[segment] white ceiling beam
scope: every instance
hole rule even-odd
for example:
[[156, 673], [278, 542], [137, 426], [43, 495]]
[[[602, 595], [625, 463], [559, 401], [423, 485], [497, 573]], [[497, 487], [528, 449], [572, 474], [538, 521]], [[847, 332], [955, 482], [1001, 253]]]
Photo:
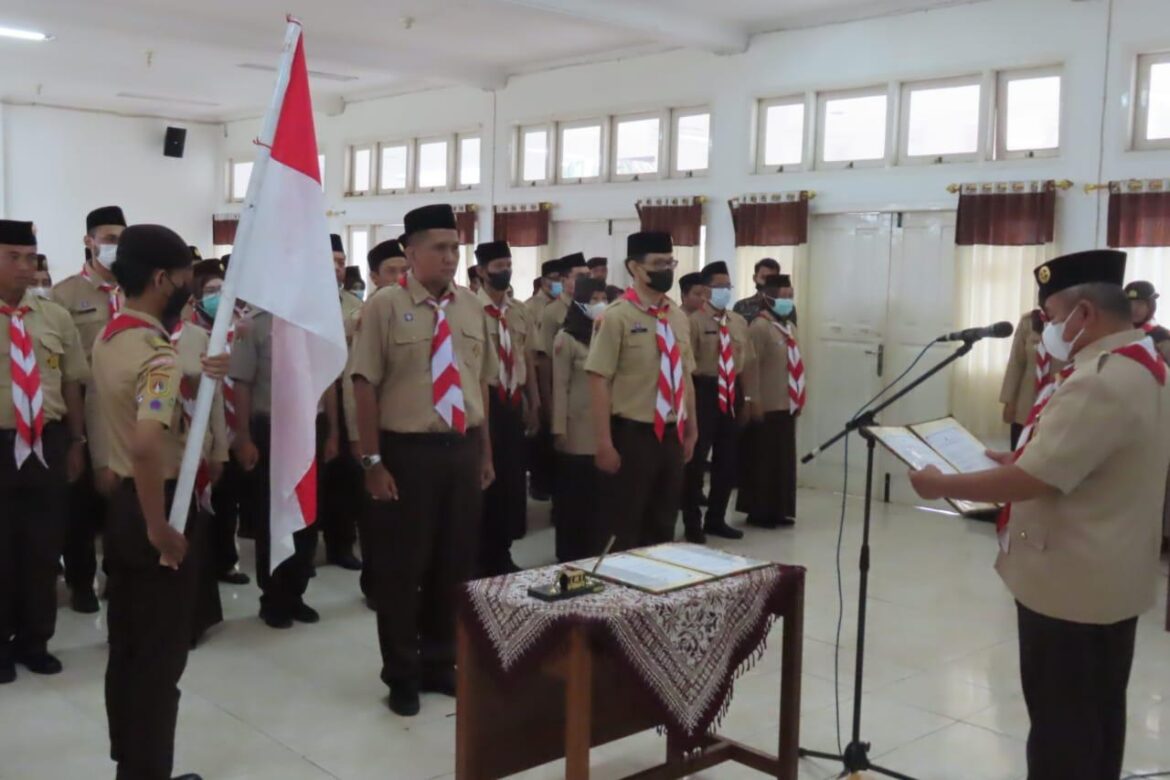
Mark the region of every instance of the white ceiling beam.
[[629, 0], [507, 0], [497, 0], [503, 3], [590, 22], [612, 26], [644, 34], [656, 41], [667, 44], [705, 50], [718, 54], [742, 53], [748, 48], [750, 35], [745, 27], [671, 10], [652, 9]]

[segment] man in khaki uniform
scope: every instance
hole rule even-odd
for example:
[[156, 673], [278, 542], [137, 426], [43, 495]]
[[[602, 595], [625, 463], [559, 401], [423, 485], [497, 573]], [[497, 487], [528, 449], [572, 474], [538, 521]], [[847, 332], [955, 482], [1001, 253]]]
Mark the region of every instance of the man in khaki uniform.
[[374, 246], [367, 254], [369, 278], [377, 290], [385, 287], [396, 286], [407, 271], [407, 265], [405, 255], [398, 239], [389, 239]]
[[707, 298], [707, 289], [703, 280], [703, 275], [697, 271], [682, 276], [679, 280], [679, 284], [681, 295], [680, 303], [683, 311], [688, 317], [704, 308]]
[[583, 253], [578, 252], [562, 257], [559, 261], [560, 265], [562, 290], [560, 295], [554, 300], [550, 301], [541, 311], [539, 329], [534, 351], [551, 362], [552, 342], [564, 321], [565, 316], [573, 302], [573, 295], [577, 280], [588, 277], [588, 269]]
[[603, 288], [607, 280], [608, 272], [608, 260], [604, 257], [592, 257], [587, 262], [590, 277], [603, 283]]
[[551, 367], [546, 358], [539, 350], [541, 327], [544, 309], [563, 294], [562, 266], [559, 258], [542, 263], [541, 276], [535, 283], [539, 289], [525, 303], [528, 322], [532, 325], [530, 336], [534, 360], [531, 366], [537, 382], [540, 404], [540, 431], [529, 440], [529, 451], [530, 495], [533, 500], [548, 501], [553, 488], [553, 463], [554, 457], [548, 416], [551, 412]]
[[[710, 290], [711, 296], [704, 307], [690, 315], [691, 346], [696, 362], [694, 377], [696, 411], [699, 435], [695, 456], [687, 466], [682, 509], [686, 539], [694, 543], [705, 543], [707, 534], [730, 539], [743, 538], [743, 531], [729, 527], [726, 521], [726, 512], [737, 477], [737, 452], [740, 431], [744, 422], [743, 404], [752, 400], [755, 356], [745, 319], [731, 311], [731, 277], [726, 263], [719, 261], [708, 264], [701, 273], [701, 283]], [[705, 523], [702, 516], [701, 504], [705, 462], [711, 454], [711, 484]], [[720, 365], [725, 337], [731, 350], [731, 362]]]
[[639, 232], [628, 237], [626, 266], [634, 285], [624, 296], [608, 307], [591, 344], [586, 370], [590, 373], [591, 401], [597, 443], [596, 464], [601, 473], [601, 516], [616, 537], [615, 550], [671, 541], [682, 496], [684, 464], [690, 461], [698, 436], [691, 376], [694, 366], [687, 315], [665, 294], [674, 286], [673, 245], [669, 233]]
[[370, 510], [371, 545], [376, 567], [373, 578], [383, 681], [390, 687], [390, 709], [403, 717], [418, 714], [420, 690], [454, 695], [455, 588], [474, 574], [483, 494], [494, 478], [490, 429], [486, 415], [490, 383], [499, 373], [482, 302], [454, 282], [459, 260], [459, 239], [452, 207], [444, 204], [418, 208], [405, 215], [405, 249], [411, 270], [405, 287], [388, 288], [371, 299], [362, 316], [355, 342], [352, 372], [366, 487], [372, 499]]
[[1048, 322], [1042, 338], [1054, 357], [1072, 360], [1015, 454], [994, 454], [1000, 467], [977, 473], [945, 476], [932, 467], [909, 475], [919, 495], [1011, 504], [1001, 518], [998, 571], [1017, 601], [1022, 686], [1031, 721], [1027, 750], [1030, 779], [1099, 780], [1121, 775], [1126, 731], [1126, 692], [1133, 656], [1137, 617], [1154, 604], [1159, 575], [1158, 542], [1164, 481], [1170, 461], [1170, 389], [1164, 365], [1146, 335], [1131, 325], [1128, 299], [1122, 289], [1126, 254], [1113, 251], [1093, 251], [1064, 256], [1040, 266], [1035, 272]]
[[65, 309], [30, 292], [36, 269], [36, 241], [32, 223], [0, 220], [0, 685], [15, 680], [17, 662], [36, 674], [57, 674], [63, 666], [46, 648], [55, 631], [57, 563], [65, 534], [67, 481], [77, 480], [84, 465], [84, 419], [81, 384], [90, 374], [77, 331]]
[[[69, 514], [64, 551], [65, 577], [72, 593], [71, 608], [80, 613], [96, 613], [100, 607], [93, 589], [97, 568], [95, 540], [104, 522], [106, 502], [99, 492], [97, 482], [108, 482], [105, 426], [98, 412], [97, 399], [87, 384], [83, 385], [88, 443], [86, 470], [69, 491]], [[117, 205], [94, 209], [87, 216], [84, 241], [87, 258], [81, 272], [62, 281], [52, 289], [52, 299], [68, 310], [78, 330], [82, 347], [88, 361], [98, 335], [121, 305], [121, 293], [110, 267], [114, 261], [120, 236], [126, 225], [124, 214]]]
[[1011, 446], [1014, 450], [1033, 406], [1041, 379], [1041, 370], [1046, 380], [1053, 378], [1065, 365], [1046, 354], [1042, 369], [1038, 350], [1042, 350], [1041, 335], [1044, 325], [1044, 315], [1042, 310], [1036, 309], [1023, 315], [1014, 333], [1010, 356], [1001, 389], [1000, 402], [1004, 405], [1003, 419], [1011, 428]]
[[[1170, 331], [1155, 322], [1158, 294], [1153, 284], [1147, 281], [1135, 281], [1126, 285], [1125, 291], [1131, 307], [1131, 320], [1135, 327], [1142, 329], [1153, 341], [1156, 348], [1164, 361], [1170, 364]], [[1163, 552], [1170, 546], [1170, 475], [1168, 474], [1163, 513]]]
[[[167, 523], [183, 451], [181, 391], [182, 368], [164, 322], [176, 321], [191, 295], [192, 257], [189, 248], [176, 233], [158, 225], [137, 225], [124, 231], [112, 269], [126, 295], [125, 307], [103, 330], [93, 350], [94, 385], [109, 433], [109, 467], [117, 479], [104, 539], [109, 582], [109, 657], [106, 675], [106, 702], [112, 754], [119, 780], [162, 780], [172, 777], [174, 739], [180, 694], [177, 685], [185, 668], [191, 636], [199, 563], [197, 555], [188, 553], [188, 537], [196, 531], [194, 513], [189, 511], [186, 537]], [[203, 372], [219, 379], [226, 373], [227, 357], [202, 360]]]

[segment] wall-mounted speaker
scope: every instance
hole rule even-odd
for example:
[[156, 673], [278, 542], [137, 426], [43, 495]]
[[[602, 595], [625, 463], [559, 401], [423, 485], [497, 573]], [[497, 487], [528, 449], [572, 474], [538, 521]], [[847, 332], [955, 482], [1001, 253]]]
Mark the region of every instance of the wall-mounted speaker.
[[164, 155], [169, 157], [182, 158], [184, 154], [185, 144], [187, 132], [186, 128], [167, 127], [166, 132], [164, 146]]

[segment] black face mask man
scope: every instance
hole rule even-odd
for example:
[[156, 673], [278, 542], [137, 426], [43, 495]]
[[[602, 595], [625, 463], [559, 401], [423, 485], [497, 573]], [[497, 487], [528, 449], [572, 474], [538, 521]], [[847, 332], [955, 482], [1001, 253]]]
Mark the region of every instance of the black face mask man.
[[479, 278], [485, 281], [489, 296], [495, 298], [507, 292], [510, 286], [512, 277], [512, 266], [511, 251], [507, 243], [503, 241], [495, 241], [480, 244], [476, 249], [475, 253]]
[[673, 244], [669, 233], [645, 231], [631, 235], [628, 240], [628, 258], [626, 262], [627, 270], [637, 286], [644, 286], [646, 290], [661, 294], [669, 292], [674, 285], [677, 262], [673, 257]]
[[129, 298], [134, 298], [135, 307], [158, 318], [165, 328], [170, 329], [178, 322], [184, 307], [191, 299], [193, 280], [192, 256], [186, 244], [177, 234], [165, 227], [156, 225], [137, 225], [129, 228], [122, 234], [130, 239], [124, 247], [120, 241], [117, 257], [111, 270]]

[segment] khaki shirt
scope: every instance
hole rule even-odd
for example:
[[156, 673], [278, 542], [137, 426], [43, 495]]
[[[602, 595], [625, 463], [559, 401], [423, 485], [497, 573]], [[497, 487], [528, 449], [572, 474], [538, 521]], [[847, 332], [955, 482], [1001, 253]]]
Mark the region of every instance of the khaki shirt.
[[572, 455], [594, 455], [596, 448], [591, 408], [589, 382], [585, 366], [590, 349], [578, 339], [562, 329], [554, 338], [552, 364], [553, 386], [553, 400], [551, 422], [551, 430], [557, 441], [559, 451]]
[[344, 328], [347, 344], [352, 343], [352, 338], [358, 322], [363, 305], [363, 300], [352, 292], [342, 289], [340, 293], [340, 301]]
[[[43, 414], [46, 422], [63, 420], [67, 412], [62, 387], [65, 382], [86, 382], [90, 376], [88, 363], [80, 342], [79, 334], [68, 314], [61, 306], [26, 292], [19, 306], [30, 308], [23, 318], [26, 332], [31, 336], [40, 378]], [[12, 397], [10, 317], [0, 314], [0, 429], [12, 430], [16, 428], [15, 411]]]
[[[757, 316], [750, 325], [749, 331], [756, 357], [756, 371], [758, 386], [753, 397], [760, 405], [764, 413], [789, 410], [790, 401], [788, 391], [789, 372], [788, 355], [788, 340], [774, 322], [766, 316]], [[788, 327], [799, 342], [795, 324]]]
[[155, 420], [166, 428], [167, 442], [164, 448], [163, 477], [169, 479], [177, 478], [182, 451], [180, 384], [182, 374], [175, 348], [162, 326], [157, 320], [142, 312], [125, 312], [147, 323], [151, 327], [134, 327], [112, 335], [109, 339], [99, 337], [93, 349], [93, 384], [96, 389], [101, 415], [106, 419], [109, 438], [108, 467], [123, 479], [133, 477], [132, 445], [138, 421]]
[[91, 359], [94, 343], [110, 318], [109, 313], [109, 298], [107, 293], [102, 291], [91, 281], [78, 273], [62, 281], [52, 288], [51, 299], [65, 308], [69, 313], [79, 333], [82, 347], [87, 360]]
[[[522, 387], [527, 383], [528, 373], [527, 361], [525, 355], [527, 350], [532, 348], [531, 337], [531, 328], [526, 307], [507, 297], [505, 316], [511, 336], [513, 356], [518, 386]], [[487, 328], [490, 341], [490, 349], [499, 357], [499, 323], [494, 317], [486, 314], [486, 307], [495, 305], [488, 293], [482, 289], [475, 295], [485, 309]], [[490, 385], [495, 386], [499, 384], [499, 370], [489, 381]]]
[[[397, 433], [420, 433], [447, 432], [451, 430], [434, 409], [431, 372], [431, 345], [436, 319], [436, 312], [428, 302], [432, 295], [411, 275], [405, 287], [390, 288], [371, 299], [364, 311], [355, 335], [352, 375], [363, 378], [376, 388], [381, 429]], [[497, 377], [498, 361], [488, 337], [488, 319], [479, 300], [467, 289], [454, 287], [454, 298], [444, 310], [452, 335], [453, 349], [460, 376], [464, 399], [466, 422], [468, 429], [483, 425], [485, 411], [481, 385]]]
[[[695, 372], [696, 376], [718, 377], [720, 349], [719, 331], [720, 325], [713, 311], [708, 306], [690, 315], [691, 346], [695, 356]], [[747, 321], [740, 315], [727, 311], [729, 333], [732, 343], [732, 350], [736, 373], [741, 376], [749, 365], [755, 358], [754, 348], [750, 340]]]
[[229, 375], [233, 380], [249, 385], [251, 389], [251, 415], [256, 416], [271, 416], [272, 362], [271, 338], [273, 318], [269, 312], [259, 311], [251, 317], [247, 327], [239, 329], [233, 343], [230, 362]]
[[543, 307], [540, 314], [540, 321], [533, 347], [534, 351], [552, 356], [553, 342], [563, 323], [568, 312], [568, 307], [572, 300], [562, 296]]
[[[1042, 335], [1033, 329], [1033, 315], [1030, 311], [1022, 317], [1014, 333], [1011, 351], [1002, 386], [999, 401], [1004, 404], [1015, 404], [1012, 423], [1025, 426], [1036, 399], [1036, 354]], [[1050, 357], [1049, 375], [1053, 375], [1063, 369], [1066, 364]]]
[[[660, 360], [657, 342], [655, 318], [622, 297], [608, 306], [593, 338], [586, 366], [588, 372], [611, 380], [612, 414], [635, 422], [654, 423]], [[668, 320], [680, 349], [685, 380], [693, 373], [694, 363], [688, 318], [679, 306], [668, 298]], [[676, 420], [673, 411], [667, 418], [668, 423]]]
[[1126, 357], [1106, 353], [1140, 339], [1141, 331], [1133, 330], [1104, 338], [1083, 349], [1075, 358], [1076, 371], [1052, 396], [1016, 466], [1061, 492], [1013, 505], [1009, 529], [1010, 549], [998, 557], [997, 570], [1018, 601], [1031, 610], [1053, 618], [1082, 623], [1110, 624], [1137, 616], [1153, 605], [1158, 581], [1162, 506], [1170, 455], [1170, 382], [1159, 386], [1147, 368]]
[[[196, 324], [186, 321], [183, 325], [180, 337], [176, 345], [177, 358], [182, 376], [182, 382], [190, 387], [193, 395], [197, 393], [202, 376], [201, 357], [207, 353], [210, 335], [208, 331]], [[225, 414], [222, 385], [217, 385], [213, 401], [203, 448], [204, 459], [221, 463], [227, 462], [229, 449], [228, 433]], [[180, 448], [174, 456], [181, 460], [186, 437], [185, 428]]]
[[542, 314], [544, 309], [552, 300], [543, 290], [538, 292], [523, 304], [527, 314], [529, 323], [532, 327], [532, 333], [530, 337], [533, 351], [537, 351], [537, 343], [539, 336], [539, 332], [542, 321]]

